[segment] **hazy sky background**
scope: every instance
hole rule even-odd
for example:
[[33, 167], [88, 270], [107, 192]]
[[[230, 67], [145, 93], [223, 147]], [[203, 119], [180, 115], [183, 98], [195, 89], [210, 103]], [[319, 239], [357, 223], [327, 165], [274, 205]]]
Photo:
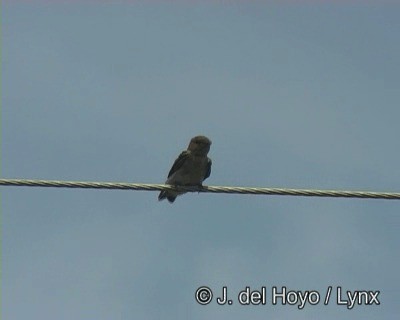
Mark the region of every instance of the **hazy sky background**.
[[[174, 160], [194, 135], [204, 134], [213, 141], [210, 155], [214, 165], [208, 185], [400, 191], [399, 151], [400, 85], [400, 5], [355, 2], [276, 5], [272, 2], [193, 3], [127, 2], [116, 4], [74, 1], [70, 3], [6, 1], [2, 8], [2, 177], [13, 178], [163, 183]], [[200, 319], [397, 319], [399, 314], [400, 256], [400, 201], [208, 194], [190, 194], [179, 197], [173, 205], [157, 201], [157, 192], [2, 187], [2, 317], [7, 320]], [[296, 306], [271, 306], [270, 288], [286, 286], [290, 290], [319, 290], [322, 301], [329, 285], [347, 290], [380, 290], [380, 306], [356, 306], [352, 311], [334, 303], [335, 295], [326, 307], [321, 303], [298, 310]], [[193, 297], [197, 287], [207, 284], [218, 296], [226, 284], [233, 306], [198, 305]], [[267, 286], [267, 306], [240, 306], [235, 299], [238, 292], [248, 285], [253, 289]]]

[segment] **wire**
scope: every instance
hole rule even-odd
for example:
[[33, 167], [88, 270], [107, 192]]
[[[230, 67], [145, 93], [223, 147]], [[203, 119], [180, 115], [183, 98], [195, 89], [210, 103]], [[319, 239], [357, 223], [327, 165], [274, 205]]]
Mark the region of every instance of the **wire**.
[[352, 198], [391, 199], [400, 200], [400, 193], [380, 192], [358, 191], [324, 190], [293, 189], [281, 188], [265, 188], [243, 187], [211, 186], [174, 186], [162, 184], [125, 183], [105, 182], [92, 182], [70, 181], [44, 180], [12, 179], [0, 179], [0, 186], [17, 186], [40, 187], [73, 188], [100, 189], [115, 189], [145, 191], [158, 191], [167, 190], [191, 192], [217, 193], [236, 194], [271, 195], [307, 196], [310, 197], [337, 197]]

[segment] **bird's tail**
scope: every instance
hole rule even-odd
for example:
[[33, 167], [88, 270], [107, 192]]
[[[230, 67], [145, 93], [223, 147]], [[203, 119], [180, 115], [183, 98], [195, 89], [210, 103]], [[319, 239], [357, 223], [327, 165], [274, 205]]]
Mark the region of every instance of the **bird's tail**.
[[158, 197], [158, 200], [161, 201], [165, 199], [166, 199], [171, 203], [173, 203], [175, 201], [176, 197], [177, 196], [173, 196], [169, 194], [165, 191], [161, 191]]

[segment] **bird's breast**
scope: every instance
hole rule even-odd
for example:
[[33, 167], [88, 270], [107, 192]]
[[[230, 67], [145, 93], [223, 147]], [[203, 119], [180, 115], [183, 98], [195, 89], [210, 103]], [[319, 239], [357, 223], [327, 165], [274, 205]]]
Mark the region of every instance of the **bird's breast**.
[[180, 169], [171, 177], [170, 182], [175, 184], [182, 185], [196, 185], [202, 183], [206, 172], [207, 162], [207, 157], [199, 157], [193, 156], [188, 158]]

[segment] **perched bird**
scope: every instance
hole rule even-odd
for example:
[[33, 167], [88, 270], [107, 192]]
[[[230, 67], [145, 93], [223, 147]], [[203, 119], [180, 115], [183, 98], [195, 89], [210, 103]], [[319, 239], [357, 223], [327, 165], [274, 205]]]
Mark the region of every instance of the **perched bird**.
[[[175, 161], [168, 175], [168, 178], [164, 184], [183, 186], [202, 186], [202, 182], [210, 176], [212, 163], [211, 159], [207, 157], [212, 142], [206, 136], [197, 136], [192, 138], [186, 151], [182, 152]], [[178, 196], [186, 192], [168, 191], [161, 191], [158, 197], [160, 201], [166, 198], [172, 204]]]

